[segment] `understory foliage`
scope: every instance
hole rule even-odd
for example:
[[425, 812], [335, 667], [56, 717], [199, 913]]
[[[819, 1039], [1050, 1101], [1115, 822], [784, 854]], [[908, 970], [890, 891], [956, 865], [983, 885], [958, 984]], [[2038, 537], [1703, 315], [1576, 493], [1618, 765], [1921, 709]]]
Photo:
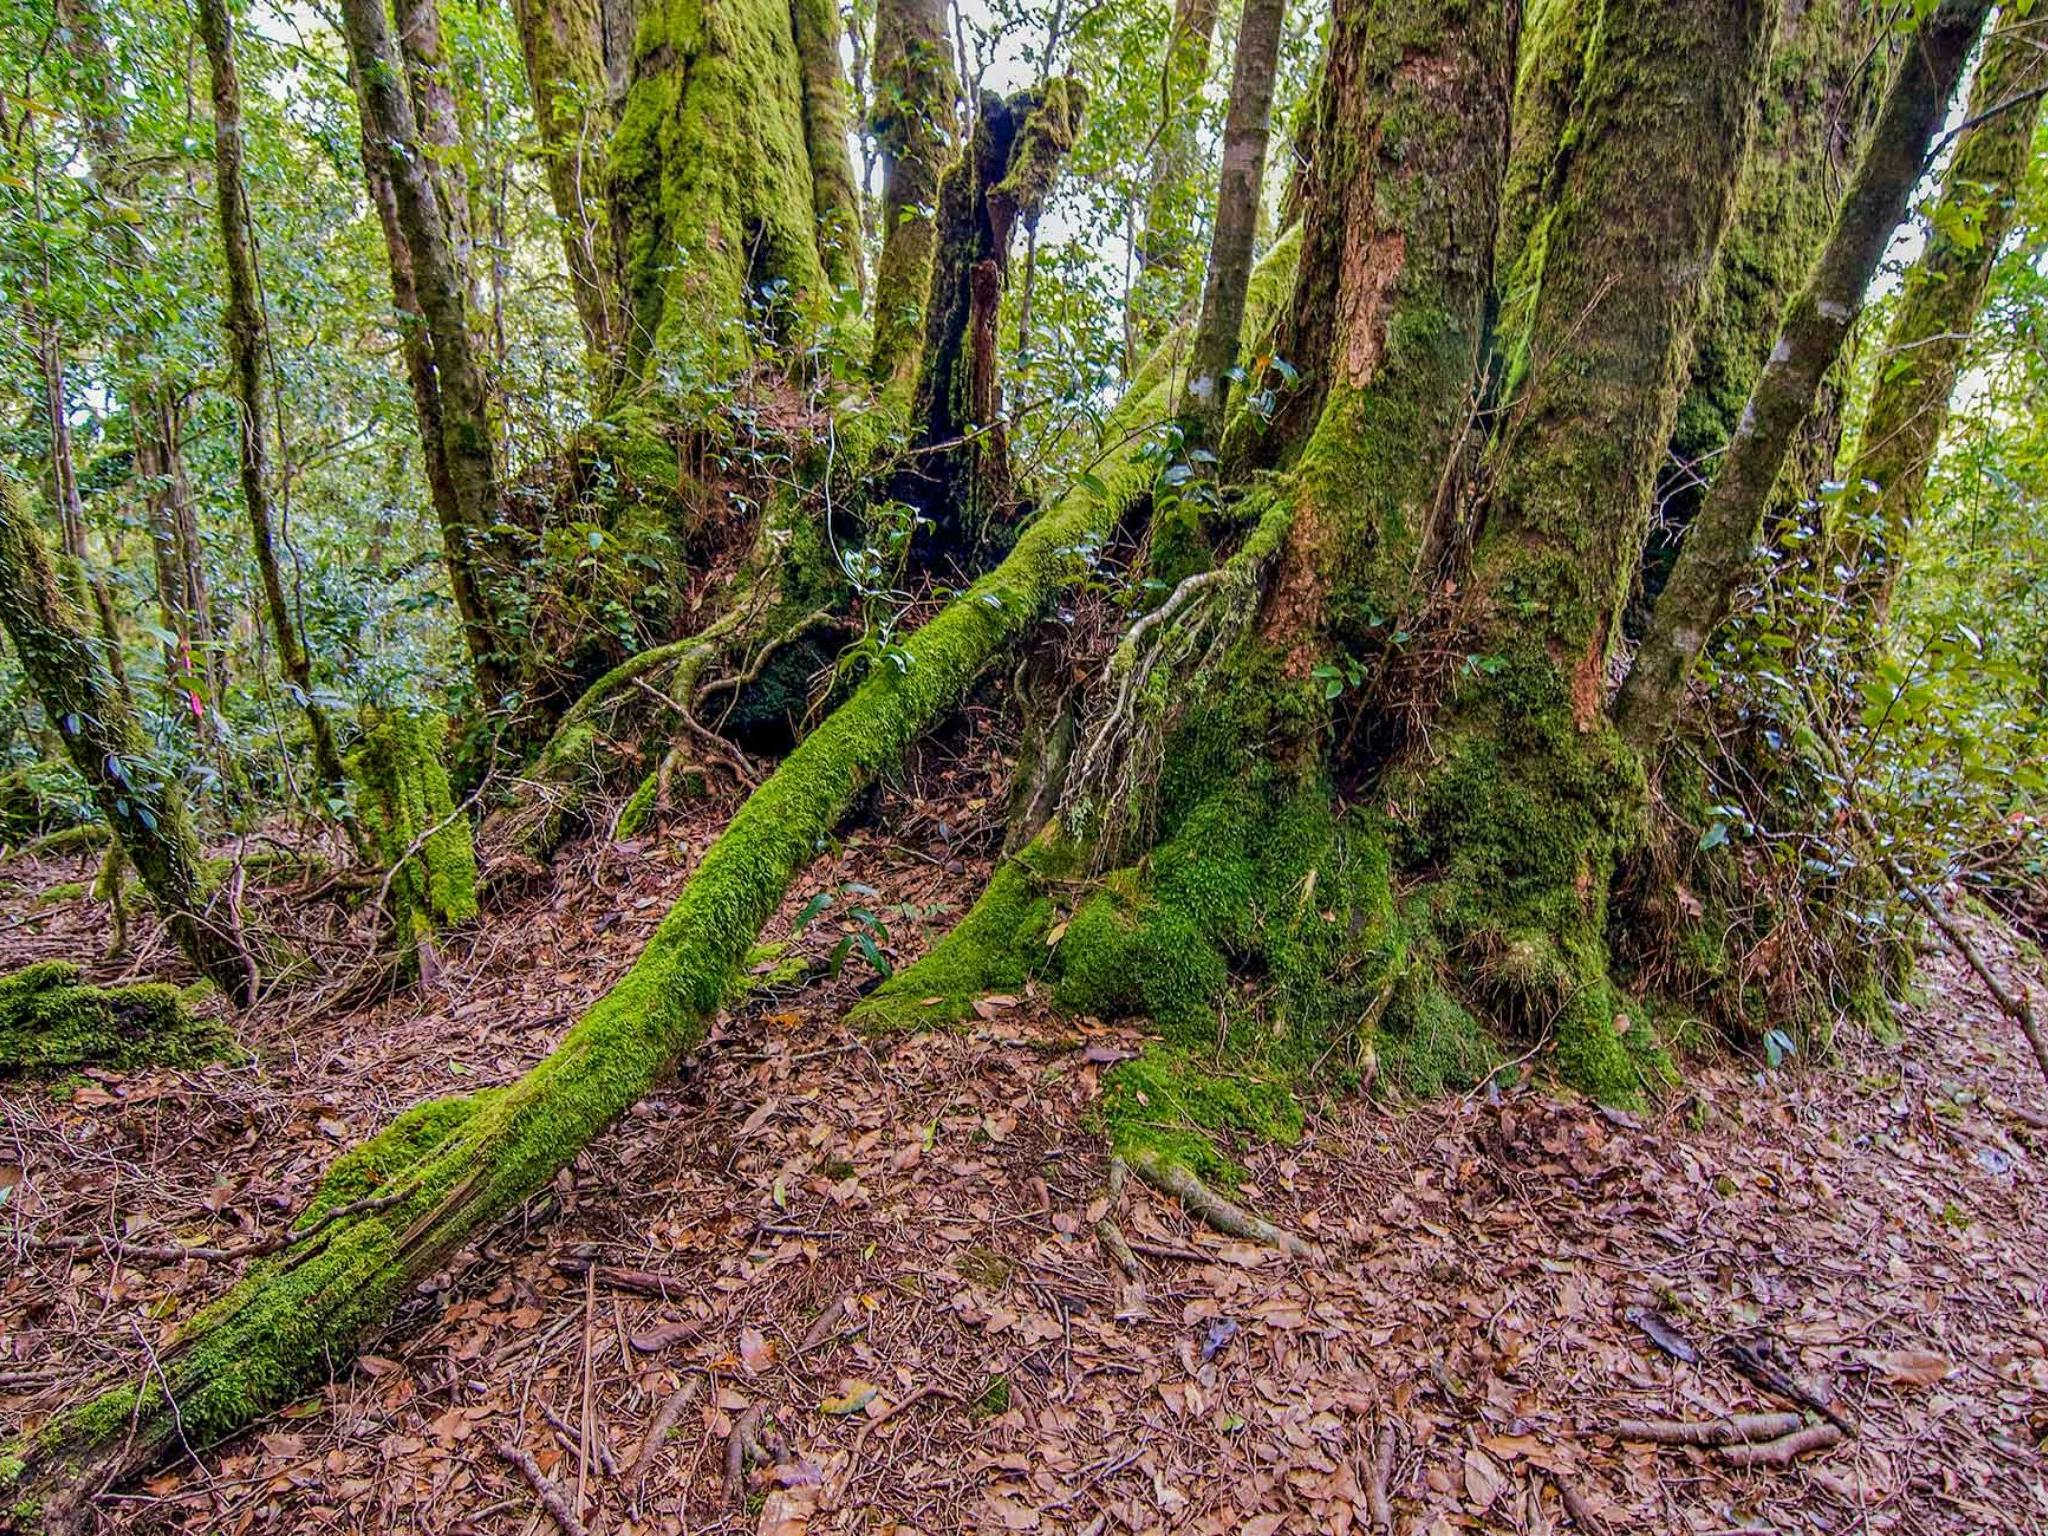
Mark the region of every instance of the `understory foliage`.
[[[968, 703], [1006, 713], [1018, 736], [1007, 850], [941, 941], [865, 995], [852, 1021], [878, 1033], [956, 1026], [999, 992], [1078, 1018], [1143, 1020], [1148, 1044], [1102, 1075], [1101, 1129], [1124, 1166], [1212, 1219], [1249, 1143], [1298, 1138], [1327, 1094], [1438, 1095], [1516, 1071], [1615, 1106], [1681, 1082], [1689, 1052], [1728, 1043], [1778, 1064], [1847, 1019], [1882, 1026], [1920, 931], [1907, 896], [1956, 882], [2020, 924], [2042, 924], [2048, 604], [2042, 582], [2044, 166], [2030, 7], [1955, 0], [1879, 13], [1855, 0], [1303, 0], [1237, 64], [1220, 7], [1005, 2], [947, 18], [929, 4], [647, 0], [630, 29], [581, 0], [430, 0], [394, 31], [380, 0], [346, 0], [347, 48], [312, 10], [227, 7], [242, 79], [244, 211], [234, 306], [185, 210], [214, 162], [176, 8], [6, 0], [0, 291], [10, 310], [0, 725], [0, 832], [15, 844], [98, 815], [193, 961], [238, 999], [290, 981], [209, 882], [197, 839], [284, 829], [347, 871], [322, 889], [379, 895], [394, 984], [436, 986], [439, 940], [583, 836], [657, 842], [680, 803], [717, 792], [734, 805], [643, 952], [525, 1075], [412, 1108], [336, 1163], [298, 1230], [150, 1362], [30, 1434], [7, 1474], [52, 1528], [75, 1525], [100, 1489], [291, 1403], [698, 1047], [744, 982], [792, 882], [928, 734]], [[0, 1065], [191, 1065], [228, 1047], [165, 986], [99, 991], [62, 963], [0, 981]], [[1893, 168], [1871, 264], [1932, 150], [1937, 169], [1890, 268], [1852, 271], [1854, 304], [1811, 305], [1866, 185]], [[1814, 314], [1839, 345], [1798, 396], [1767, 397]], [[1733, 473], [1772, 401], [1797, 428], [1754, 490]], [[308, 772], [311, 718], [346, 748], [346, 796]], [[1739, 526], [1696, 605], [1716, 484]], [[1622, 703], [1654, 673], [1670, 684], [1656, 731], [1637, 730]]]

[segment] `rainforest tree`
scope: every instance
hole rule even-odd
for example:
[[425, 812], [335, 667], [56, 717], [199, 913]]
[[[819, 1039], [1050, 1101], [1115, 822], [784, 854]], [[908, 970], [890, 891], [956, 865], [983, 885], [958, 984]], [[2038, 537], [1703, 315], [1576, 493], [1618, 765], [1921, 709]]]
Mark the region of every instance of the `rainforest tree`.
[[[1697, 957], [1668, 913], [1700, 904], [1672, 840], [1715, 854], [1700, 753], [1760, 621], [1759, 572], [1824, 501], [1847, 577], [1825, 600], [1882, 632], [1983, 305], [2025, 216], [2040, 53], [2027, 7], [1949, 0], [1891, 19], [1844, 0], [1333, 0], [1312, 87], [1289, 94], [1286, 6], [1247, 0], [1216, 166], [1200, 132], [1128, 133], [1135, 80], [1200, 91], [1216, 8], [1156, 6], [1144, 47], [1091, 49], [1112, 19], [1085, 18], [1055, 74], [1065, 12], [1044, 15], [1037, 76], [994, 90], [923, 0], [877, 0], [864, 96], [848, 89], [837, 6], [764, 0], [520, 0], [515, 21], [531, 117], [522, 236], [472, 142], [452, 4], [345, 0], [332, 121], [367, 194], [356, 253], [383, 246], [388, 434], [417, 454], [421, 515], [473, 677], [369, 690], [327, 727], [308, 681], [315, 623], [285, 601], [268, 527], [264, 416], [304, 408], [272, 383], [239, 116], [232, 7], [205, 0], [236, 460], [276, 667], [293, 683], [323, 779], [344, 737], [412, 976], [433, 982], [436, 931], [477, 915], [469, 807], [489, 878], [530, 880], [576, 834], [655, 835], [678, 797], [715, 787], [736, 801], [643, 953], [523, 1076], [414, 1106], [331, 1167], [294, 1244], [262, 1258], [149, 1364], [38, 1429], [8, 1473], [52, 1528], [76, 1526], [99, 1491], [286, 1405], [374, 1335], [419, 1284], [517, 1210], [706, 1038], [793, 881], [918, 743], [971, 701], [1024, 717], [1009, 851], [937, 945], [864, 996], [853, 1020], [872, 1032], [939, 1028], [1028, 983], [1060, 1010], [1145, 1021], [1146, 1049], [1103, 1074], [1103, 1121], [1114, 1162], [1218, 1227], [1303, 1252], [1307, 1245], [1232, 1199], [1239, 1140], [1298, 1136], [1311, 1091], [1440, 1092], [1531, 1057], [1566, 1090], [1627, 1106], [1672, 1084], [1695, 1008], [1670, 979]], [[105, 762], [148, 759], [104, 658], [124, 615], [86, 634], [30, 513], [10, 501], [0, 602], [47, 715], [94, 724], [66, 744], [197, 965], [232, 987], [237, 956], [217, 949], [175, 774], [140, 827]], [[555, 309], [527, 323], [576, 359], [566, 376], [521, 375], [485, 261], [546, 272]], [[1977, 54], [1974, 90], [1916, 266], [1889, 300], [1879, 270]], [[1033, 345], [1077, 314], [1148, 347], [1043, 399]], [[1211, 229], [1198, 316], [1145, 297], [1179, 285], [1194, 201]], [[77, 469], [49, 476], [64, 549], [91, 555]], [[72, 329], [38, 325], [36, 420], [73, 423], [46, 363]], [[1891, 321], [1881, 364], [1856, 375], [1855, 328], [1873, 294]], [[1773, 887], [1791, 929], [1836, 887]], [[1832, 494], [1843, 419], [1861, 403], [1847, 495]], [[883, 179], [871, 210], [848, 150], [868, 135]], [[1103, 135], [1122, 132], [1133, 176], [1110, 198]], [[328, 624], [340, 656], [376, 651], [364, 625]], [[1833, 823], [1869, 814], [1859, 786], [1836, 784]], [[1124, 272], [1086, 243], [1121, 228]]]

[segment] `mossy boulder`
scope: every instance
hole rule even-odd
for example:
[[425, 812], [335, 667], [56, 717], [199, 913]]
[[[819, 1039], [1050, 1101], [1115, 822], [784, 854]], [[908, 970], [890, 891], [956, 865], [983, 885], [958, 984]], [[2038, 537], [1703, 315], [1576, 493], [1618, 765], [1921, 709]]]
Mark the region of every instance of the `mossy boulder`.
[[0, 979], [0, 1073], [40, 1074], [93, 1065], [123, 1072], [149, 1066], [192, 1066], [238, 1055], [232, 1036], [216, 1019], [194, 1016], [176, 987], [148, 984], [105, 989], [84, 983], [80, 969], [71, 962], [46, 960]]

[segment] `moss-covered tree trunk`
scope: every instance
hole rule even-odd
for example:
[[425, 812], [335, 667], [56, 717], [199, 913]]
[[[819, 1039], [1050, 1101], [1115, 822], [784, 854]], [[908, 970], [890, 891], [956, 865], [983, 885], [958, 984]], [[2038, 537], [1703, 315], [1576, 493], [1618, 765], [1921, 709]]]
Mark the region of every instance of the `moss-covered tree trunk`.
[[62, 339], [55, 326], [29, 305], [21, 306], [31, 334], [39, 373], [43, 381], [45, 418], [47, 423], [52, 493], [60, 514], [62, 551], [68, 566], [66, 577], [74, 583], [79, 603], [91, 606], [111, 674], [123, 692], [127, 687], [119, 614], [105, 573], [92, 561], [72, 435]]
[[1968, 122], [1956, 145], [1931, 216], [1925, 244], [1907, 277], [1880, 353], [1876, 378], [1832, 531], [1833, 567], [1847, 572], [1841, 605], [1864, 634], [1881, 635], [1922, 504], [1927, 478], [1943, 434], [1973, 328], [2013, 221], [2041, 113], [2038, 93], [2048, 76], [2048, 45], [2041, 13], [2007, 3], [1985, 46], [1970, 98]]
[[282, 671], [306, 717], [312, 741], [315, 772], [333, 814], [346, 808], [344, 774], [331, 723], [314, 693], [310, 659], [285, 591], [274, 539], [270, 496], [268, 395], [263, 378], [267, 328], [257, 281], [244, 173], [240, 86], [227, 0], [199, 0], [200, 30], [209, 61], [216, 151], [215, 180], [227, 289], [224, 317], [237, 408], [237, 462], [265, 604]]
[[941, 558], [966, 571], [975, 567], [1015, 512], [1000, 376], [999, 323], [1013, 233], [1020, 219], [1033, 224], [1079, 131], [1086, 97], [1078, 83], [1061, 78], [1005, 99], [985, 90], [967, 144], [939, 180], [936, 239], [922, 347], [912, 396], [908, 459], [893, 488], [896, 497], [918, 508], [926, 522], [917, 544], [926, 559]]
[[860, 198], [854, 184], [848, 141], [850, 126], [849, 98], [841, 58], [841, 32], [837, 0], [791, 0], [791, 25], [799, 65], [806, 159], [810, 167], [816, 244], [828, 283], [859, 298], [865, 295], [865, 276], [861, 242]]
[[605, 148], [615, 117], [608, 73], [604, 9], [598, 0], [515, 0], [514, 9], [551, 197], [560, 226], [571, 293], [585, 345], [586, 363], [600, 401], [609, 397], [623, 337], [605, 182]]
[[791, 0], [648, 0], [642, 11], [632, 57], [631, 81], [612, 146], [609, 181], [611, 219], [626, 327], [623, 374], [629, 385], [654, 389], [721, 375], [753, 355], [760, 341], [823, 309], [835, 273], [853, 275], [858, 253], [846, 245], [851, 176], [843, 133], [830, 143], [830, 119], [845, 112], [835, 44], [824, 44], [825, 16], [806, 5], [802, 40]]
[[181, 697], [182, 711], [202, 745], [219, 750], [219, 712], [225, 697], [228, 670], [217, 639], [193, 492], [184, 457], [182, 392], [159, 383], [131, 404], [129, 416], [154, 563], [158, 601], [165, 631], [172, 637], [165, 647], [165, 680]]
[[92, 793], [97, 808], [138, 872], [178, 944], [202, 973], [238, 1003], [249, 999], [254, 981], [248, 957], [209, 909], [201, 853], [179, 784], [151, 759], [125, 697], [58, 586], [55, 569], [40, 534], [12, 484], [0, 483], [0, 616], [46, 715]]
[[395, 298], [409, 285], [425, 337], [424, 367], [414, 369], [422, 439], [431, 437], [446, 491], [437, 501], [453, 591], [480, 692], [492, 704], [511, 686], [513, 652], [503, 583], [491, 566], [490, 531], [498, 517], [498, 472], [484, 375], [475, 349], [466, 298], [467, 280], [459, 262], [398, 52], [394, 49], [382, 0], [344, 0], [341, 16], [364, 127], [364, 154], [376, 195], [379, 184], [390, 192], [391, 221], [387, 228]]
[[402, 954], [419, 964], [423, 979], [431, 981], [435, 963], [434, 940], [445, 930], [477, 916], [477, 869], [467, 812], [453, 799], [443, 758], [447, 733], [445, 720], [433, 713], [389, 709], [372, 712], [351, 762], [360, 790], [358, 813], [370, 841], [388, 874], [389, 907]]
[[1615, 720], [1638, 752], [1653, 753], [1679, 713], [1690, 672], [1715, 629], [1727, 614], [1750, 563], [1765, 512], [1791, 446], [1850, 333], [1886, 248], [1904, 217], [1927, 155], [1990, 8], [1989, 0], [1948, 0], [1919, 28], [1880, 109], [1871, 140], [1804, 289], [1793, 300], [1658, 602], [1615, 706]]
[[868, 122], [882, 160], [881, 243], [873, 292], [874, 333], [869, 376], [888, 393], [907, 393], [918, 371], [936, 240], [934, 221], [940, 177], [955, 134], [957, 88], [943, 0], [876, 0], [874, 42], [874, 87]]
[[1189, 400], [1184, 416], [1192, 436], [1208, 443], [1220, 434], [1229, 395], [1231, 372], [1236, 366], [1262, 196], [1280, 43], [1285, 20], [1285, 0], [1245, 0], [1233, 61], [1233, 76], [1223, 135], [1219, 192], [1201, 308], [1194, 335], [1189, 374]]
[[1170, 384], [1158, 379], [1115, 423], [1092, 489], [1076, 489], [1025, 531], [1003, 563], [904, 642], [904, 667], [879, 666], [749, 798], [706, 854], [640, 959], [537, 1067], [516, 1082], [464, 1098], [424, 1102], [338, 1162], [315, 1199], [312, 1214], [378, 1193], [392, 1201], [326, 1223], [317, 1233], [261, 1264], [129, 1382], [62, 1414], [19, 1448], [10, 1498], [31, 1503], [52, 1529], [75, 1526], [101, 1488], [153, 1465], [186, 1443], [210, 1442], [291, 1401], [358, 1349], [430, 1272], [533, 1194], [701, 1039], [790, 881], [866, 786], [959, 701], [983, 670], [1028, 632], [1053, 594], [1088, 571], [1073, 551], [1102, 537], [1152, 482], [1131, 422], [1160, 419]]
[[1688, 373], [1690, 345], [1750, 134], [1777, 9], [1748, 0], [1605, 0], [1578, 93], [1517, 278], [1529, 283], [1526, 320], [1507, 338], [1506, 407], [1489, 448], [1471, 560], [1455, 619], [1464, 663], [1453, 669], [1423, 757], [1398, 777], [1408, 858], [1432, 873], [1431, 918], [1477, 995], [1504, 1021], [1555, 1032], [1559, 1068], [1584, 1087], [1610, 1097], [1635, 1092], [1625, 1010], [1607, 976], [1606, 894], [1617, 857], [1637, 836], [1645, 803], [1641, 766], [1607, 717], [1608, 670], [1621, 607], [1645, 541], [1652, 487]]
[[445, 54], [439, 0], [394, 0], [392, 19], [428, 173], [442, 213], [449, 256], [455, 270], [473, 332], [483, 308], [468, 168], [468, 153], [459, 105]]

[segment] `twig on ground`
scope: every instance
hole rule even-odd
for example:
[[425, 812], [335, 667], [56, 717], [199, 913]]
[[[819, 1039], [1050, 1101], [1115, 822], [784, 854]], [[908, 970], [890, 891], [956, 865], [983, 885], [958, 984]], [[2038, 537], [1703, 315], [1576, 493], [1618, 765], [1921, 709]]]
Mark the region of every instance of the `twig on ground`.
[[629, 1490], [635, 1489], [651, 1469], [661, 1449], [679, 1419], [702, 1391], [706, 1378], [703, 1374], [693, 1372], [662, 1404], [651, 1423], [622, 1479]]
[[1724, 1357], [1737, 1371], [1759, 1387], [1816, 1412], [1845, 1435], [1855, 1436], [1858, 1429], [1814, 1389], [1793, 1376], [1769, 1356], [1769, 1340], [1755, 1342], [1731, 1341], [1724, 1347]]
[[765, 1408], [762, 1404], [756, 1403], [746, 1407], [734, 1422], [727, 1439], [725, 1458], [726, 1495], [728, 1503], [737, 1503], [744, 1492], [749, 1461], [761, 1454], [755, 1431]]
[[1103, 1197], [1105, 1204], [1104, 1215], [1093, 1225], [1099, 1242], [1128, 1279], [1135, 1280], [1141, 1279], [1143, 1271], [1117, 1220], [1127, 1168], [1122, 1157], [1111, 1156]]
[[549, 1479], [529, 1453], [515, 1443], [507, 1441], [497, 1447], [497, 1455], [517, 1470], [528, 1483], [544, 1508], [565, 1536], [589, 1536], [586, 1528], [570, 1507], [560, 1489]]
[[1725, 1446], [1720, 1450], [1724, 1460], [1735, 1466], [1780, 1467], [1789, 1465], [1799, 1456], [1809, 1451], [1830, 1448], [1844, 1440], [1844, 1433], [1831, 1422], [1811, 1425], [1776, 1439], [1760, 1443]]
[[1605, 1530], [1604, 1524], [1573, 1486], [1560, 1477], [1556, 1482], [1561, 1501], [1568, 1515], [1576, 1527], [1588, 1532], [1599, 1533]]
[[1390, 1487], [1396, 1450], [1396, 1436], [1390, 1424], [1383, 1419], [1375, 1427], [1373, 1455], [1369, 1475], [1364, 1492], [1374, 1529], [1383, 1536], [1392, 1536], [1394, 1528], [1390, 1497]]
[[565, 1275], [580, 1279], [593, 1270], [598, 1283], [617, 1289], [665, 1300], [676, 1300], [687, 1291], [687, 1284], [678, 1277], [666, 1276], [644, 1271], [596, 1264], [589, 1260], [567, 1257], [558, 1257], [552, 1260], [552, 1268]]
[[1797, 1413], [1738, 1414], [1712, 1420], [1624, 1420], [1615, 1425], [1613, 1432], [1619, 1439], [1673, 1446], [1726, 1446], [1772, 1440], [1800, 1429], [1804, 1419]]

